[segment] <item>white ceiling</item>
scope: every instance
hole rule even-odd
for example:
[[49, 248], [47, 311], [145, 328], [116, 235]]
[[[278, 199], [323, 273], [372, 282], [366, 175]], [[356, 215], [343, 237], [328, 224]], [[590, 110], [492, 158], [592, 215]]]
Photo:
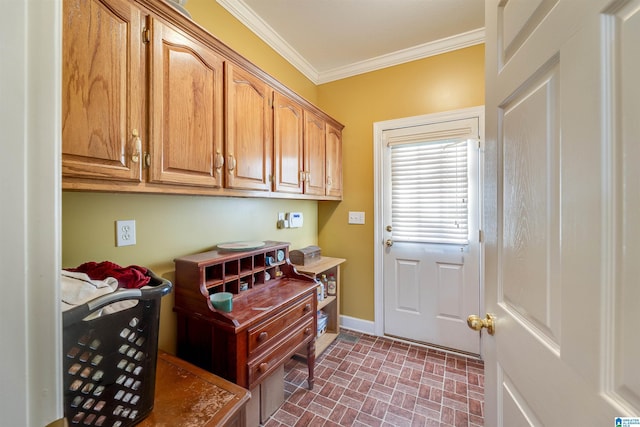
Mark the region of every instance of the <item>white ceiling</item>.
[[226, 9], [315, 83], [319, 84], [469, 46], [484, 42], [484, 0], [216, 0]]

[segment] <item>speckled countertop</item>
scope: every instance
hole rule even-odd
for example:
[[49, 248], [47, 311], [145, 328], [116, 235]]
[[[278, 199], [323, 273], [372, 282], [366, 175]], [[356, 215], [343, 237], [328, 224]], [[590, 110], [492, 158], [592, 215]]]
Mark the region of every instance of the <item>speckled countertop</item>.
[[237, 418], [250, 397], [249, 391], [239, 386], [167, 353], [159, 350], [156, 371], [156, 383], [154, 407], [150, 415], [137, 426], [147, 427], [152, 426], [164, 426], [201, 427], [224, 426], [230, 423], [237, 422]]

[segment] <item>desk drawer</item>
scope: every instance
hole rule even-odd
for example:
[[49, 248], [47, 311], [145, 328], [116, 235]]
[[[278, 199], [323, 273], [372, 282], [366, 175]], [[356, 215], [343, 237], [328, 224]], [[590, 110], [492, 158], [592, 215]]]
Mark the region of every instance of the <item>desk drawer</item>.
[[284, 339], [269, 349], [267, 353], [248, 363], [248, 376], [249, 388], [258, 383], [286, 360], [286, 358], [294, 354], [297, 348], [304, 343], [314, 339], [315, 331], [314, 316], [309, 316], [308, 318], [301, 321], [292, 328], [293, 332]]
[[269, 347], [273, 343], [281, 336], [286, 334], [291, 326], [304, 317], [313, 313], [314, 303], [314, 295], [312, 294], [286, 308], [274, 317], [249, 329], [248, 334], [248, 344], [249, 358], [253, 357]]

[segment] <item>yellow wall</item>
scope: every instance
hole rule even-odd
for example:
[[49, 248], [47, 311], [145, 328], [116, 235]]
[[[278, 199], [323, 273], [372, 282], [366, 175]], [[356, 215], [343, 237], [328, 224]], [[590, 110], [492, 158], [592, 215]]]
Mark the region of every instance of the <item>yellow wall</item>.
[[[62, 203], [62, 268], [75, 267], [87, 261], [111, 261], [123, 266], [134, 264], [148, 267], [160, 276], [174, 282], [174, 258], [211, 249], [218, 243], [239, 240], [274, 240], [290, 242], [292, 249], [316, 244], [317, 228], [317, 202], [305, 201], [164, 195], [147, 195], [80, 192], [63, 192]], [[175, 353], [176, 322], [173, 307], [173, 293], [163, 298], [162, 305], [159, 346], [166, 351]], [[135, 246], [115, 247], [115, 220], [136, 219], [137, 241]], [[276, 229], [277, 212], [301, 211], [304, 216], [304, 226], [299, 229]]]
[[[484, 44], [321, 85], [318, 89], [318, 106], [345, 125], [343, 133], [343, 175], [344, 197], [341, 203], [321, 202], [318, 209], [319, 225], [318, 243], [323, 252], [348, 259], [342, 268], [342, 279], [341, 308], [342, 314], [364, 320], [374, 320], [374, 186], [373, 163], [373, 126], [374, 122], [484, 105]], [[365, 211], [366, 225], [351, 225], [347, 223], [348, 211]]]

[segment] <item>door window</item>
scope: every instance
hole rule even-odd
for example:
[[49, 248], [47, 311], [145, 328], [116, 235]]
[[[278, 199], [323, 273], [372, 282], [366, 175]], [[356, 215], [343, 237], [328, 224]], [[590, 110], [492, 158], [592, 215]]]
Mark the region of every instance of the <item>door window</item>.
[[468, 204], [468, 190], [469, 186], [467, 156], [468, 140], [443, 140], [437, 141], [414, 142], [409, 144], [390, 144], [391, 190], [391, 205], [393, 236], [394, 241], [430, 243], [465, 244], [469, 243], [468, 220], [469, 215]]

